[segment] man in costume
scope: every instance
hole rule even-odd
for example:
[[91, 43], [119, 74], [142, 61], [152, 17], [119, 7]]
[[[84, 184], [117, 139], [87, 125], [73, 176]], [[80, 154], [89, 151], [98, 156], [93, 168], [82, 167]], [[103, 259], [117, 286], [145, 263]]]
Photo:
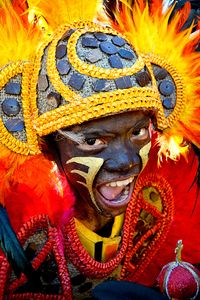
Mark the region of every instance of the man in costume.
[[[1, 106], [0, 134], [1, 148], [0, 170], [1, 198], [1, 220], [0, 239], [3, 252], [0, 258], [0, 299], [85, 299], [91, 296], [91, 288], [108, 279], [128, 280], [149, 287], [155, 286], [157, 277], [164, 265], [173, 260], [175, 245], [182, 238], [184, 245], [183, 259], [193, 264], [198, 264], [200, 260], [198, 182], [198, 157], [200, 141], [199, 107], [198, 103], [199, 89], [199, 54], [196, 50], [199, 42], [199, 31], [193, 31], [194, 23], [187, 29], [182, 29], [190, 13], [190, 3], [186, 2], [174, 13], [174, 6], [167, 6], [165, 1], [139, 1], [135, 3], [107, 3], [108, 18], [98, 14], [98, 22], [93, 22], [97, 17], [97, 0], [88, 5], [85, 1], [60, 1], [48, 4], [43, 1], [29, 1], [23, 5], [14, 0], [11, 7], [3, 1], [1, 12]], [[161, 294], [154, 293], [151, 299], [164, 298]], [[198, 292], [198, 279], [195, 283], [196, 289], [192, 296], [196, 296]]]

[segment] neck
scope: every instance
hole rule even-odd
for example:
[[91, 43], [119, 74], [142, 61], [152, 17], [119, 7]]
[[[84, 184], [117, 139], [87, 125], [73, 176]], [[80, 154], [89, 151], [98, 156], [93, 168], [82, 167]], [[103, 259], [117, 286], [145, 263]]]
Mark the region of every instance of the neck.
[[112, 220], [112, 216], [106, 217], [100, 214], [90, 206], [85, 203], [83, 204], [82, 200], [81, 203], [77, 200], [75, 206], [75, 218], [76, 218], [89, 229], [93, 231], [94, 232], [96, 232], [100, 230], [107, 224]]

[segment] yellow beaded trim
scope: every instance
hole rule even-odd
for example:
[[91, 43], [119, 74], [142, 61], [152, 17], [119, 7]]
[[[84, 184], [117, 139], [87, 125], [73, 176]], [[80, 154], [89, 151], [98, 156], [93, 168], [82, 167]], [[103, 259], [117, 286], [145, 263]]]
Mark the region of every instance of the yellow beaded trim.
[[[141, 63], [141, 68], [135, 70], [136, 62], [132, 68], [127, 68], [131, 73], [120, 74], [120, 72], [127, 69], [112, 69], [112, 76], [102, 75], [100, 70], [99, 78], [104, 78], [111, 79], [126, 75], [133, 75], [133, 73], [138, 71], [146, 65], [151, 76], [152, 82], [152, 87], [133, 87], [129, 89], [100, 93], [83, 99], [76, 93], [70, 90], [62, 81], [56, 67], [55, 53], [57, 44], [60, 39], [65, 32], [70, 29], [83, 27], [87, 26], [87, 29], [79, 29], [73, 34], [72, 43], [69, 48], [76, 44], [79, 37], [85, 32], [102, 31], [100, 32], [117, 34], [114, 30], [102, 27], [89, 22], [79, 22], [72, 25], [62, 25], [54, 37], [50, 37], [40, 48], [33, 64], [18, 62], [9, 65], [2, 70], [0, 76], [0, 89], [2, 89], [9, 79], [19, 74], [22, 74], [22, 104], [27, 137], [27, 143], [18, 140], [9, 133], [0, 119], [0, 130], [2, 134], [0, 137], [0, 141], [10, 149], [15, 152], [27, 155], [40, 153], [39, 147], [39, 143], [37, 135], [41, 136], [49, 134], [61, 128], [85, 122], [97, 118], [130, 110], [145, 108], [154, 110], [157, 115], [157, 127], [162, 130], [172, 126], [182, 111], [186, 100], [182, 79], [174, 67], [158, 56], [146, 56], [140, 55]], [[38, 76], [41, 69], [41, 63], [45, 48], [49, 45], [47, 64], [47, 71], [51, 81], [56, 89], [67, 101], [72, 102], [55, 109], [47, 112], [39, 116], [38, 112], [37, 101], [38, 94], [37, 87]], [[168, 118], [165, 117], [164, 111], [153, 72], [151, 63], [154, 63], [167, 69], [167, 70], [174, 80], [176, 87], [176, 105], [173, 111]], [[94, 69], [83, 74], [98, 76], [92, 71], [96, 71], [96, 65]], [[78, 62], [73, 63], [77, 70]], [[99, 68], [105, 72], [108, 69]], [[117, 76], [115, 71], [119, 72]]]
[[40, 153], [38, 142], [38, 138], [35, 130], [33, 126], [33, 116], [30, 104], [30, 81], [32, 74], [33, 68], [33, 64], [31, 63], [25, 63], [23, 72], [22, 77], [22, 93], [21, 91], [22, 103], [23, 115], [25, 126], [27, 139], [27, 143], [29, 146], [29, 154], [33, 154]]
[[147, 87], [143, 88], [138, 88], [134, 87], [126, 90], [118, 90], [110, 92], [96, 94], [89, 97], [73, 103], [64, 105], [52, 111], [49, 111], [40, 116], [36, 121], [35, 126], [38, 135], [41, 136], [49, 134], [63, 127], [72, 126], [70, 125], [80, 124], [86, 121], [100, 117], [129, 110], [134, 110], [144, 108], [152, 109], [157, 111], [157, 120], [161, 122], [163, 126], [167, 126], [165, 118], [163, 114], [163, 110], [161, 106], [161, 102], [157, 91], [153, 91], [152, 89]]
[[38, 115], [39, 115], [38, 110], [37, 102], [38, 98], [38, 94], [37, 87], [39, 72], [41, 69], [41, 65], [42, 59], [44, 52], [45, 49], [51, 41], [52, 40], [52, 36], [51, 38], [47, 39], [45, 43], [42, 44], [40, 48], [39, 48], [33, 64], [33, 69], [31, 73], [30, 83], [30, 87], [29, 96], [30, 94], [29, 100], [31, 111], [31, 115], [33, 120], [37, 119]]
[[[68, 57], [70, 64], [80, 73], [97, 78], [108, 79], [114, 79], [125, 76], [129, 76], [134, 74], [141, 70], [144, 66], [144, 62], [140, 55], [132, 67], [119, 69], [115, 68], [110, 69], [94, 66], [96, 65], [89, 64], [83, 61], [78, 57], [76, 49], [77, 43], [81, 35], [82, 35], [87, 32], [96, 32], [97, 30], [96, 26], [94, 25], [93, 27], [88, 29], [89, 28], [80, 29], [76, 30], [70, 37], [68, 41], [67, 49]], [[117, 34], [112, 30], [108, 28], [101, 28], [101, 32], [104, 33], [109, 34]], [[124, 37], [123, 36], [118, 33], [118, 36]]]
[[[100, 31], [104, 33], [111, 34], [120, 34], [109, 28], [104, 28], [99, 25], [89, 22], [85, 23], [83, 22], [67, 25], [61, 26], [51, 44], [48, 51], [47, 66], [47, 72], [51, 82], [59, 93], [66, 99], [70, 102], [70, 99], [74, 99], [77, 100], [82, 98], [78, 93], [74, 92], [68, 87], [64, 84], [57, 69], [55, 56], [57, 43], [65, 32], [70, 29], [84, 27], [84, 29], [79, 29], [74, 32], [69, 39], [68, 44], [67, 50], [68, 56], [69, 61], [74, 68], [81, 73], [90, 76], [97, 78], [113, 79], [118, 78], [123, 76], [132, 75], [137, 72], [141, 70], [144, 66], [144, 62], [140, 56], [135, 64], [130, 68], [116, 69], [112, 69], [112, 73], [109, 69], [97, 67], [98, 66], [88, 64], [80, 60], [76, 53], [76, 45], [78, 40], [80, 36], [86, 32], [91, 32]], [[119, 36], [124, 37], [123, 34]]]
[[57, 69], [55, 56], [56, 48], [58, 41], [67, 30], [72, 29], [71, 25], [65, 25], [67, 26], [62, 26], [58, 31], [57, 35], [54, 38], [48, 50], [47, 65], [46, 64], [47, 69], [47, 73], [49, 77], [51, 82], [56, 89], [66, 100], [70, 102], [70, 99], [81, 99], [80, 95], [72, 91], [69, 87], [64, 84], [60, 77], [60, 75]]
[[186, 96], [184, 88], [184, 86], [182, 78], [174, 67], [170, 64], [164, 59], [160, 57], [155, 55], [151, 55], [150, 57], [150, 61], [155, 64], [164, 68], [165, 68], [172, 77], [174, 81], [176, 88], [176, 103], [175, 107], [173, 111], [167, 118], [168, 123], [168, 127], [170, 127], [175, 123], [182, 112], [184, 108], [186, 101]]
[[[72, 24], [67, 24], [60, 26], [56, 33], [48, 50], [47, 65], [47, 72], [51, 82], [59, 94], [60, 93], [69, 103], [71, 98], [76, 100], [81, 99], [81, 96], [77, 93], [73, 91], [68, 87], [64, 84], [60, 77], [60, 75], [57, 69], [56, 64], [55, 54], [56, 52], [56, 47], [58, 42], [66, 32], [67, 30], [85, 27], [89, 28], [93, 26], [93, 22], [75, 22]], [[102, 28], [100, 25], [96, 25], [96, 29], [99, 30]], [[38, 59], [40, 59], [40, 56], [38, 56]]]
[[23, 110], [23, 114], [27, 138], [27, 142], [23, 142], [16, 139], [13, 135], [9, 133], [4, 124], [2, 120], [0, 120], [0, 134], [1, 132], [0, 139], [1, 143], [3, 144], [11, 150], [17, 153], [27, 155], [32, 154], [36, 154], [40, 152], [38, 148], [37, 138], [35, 132], [32, 127], [30, 117], [30, 113], [28, 107], [29, 107], [28, 82], [28, 68], [29, 70], [28, 64], [25, 64], [19, 61], [15, 63], [10, 64], [4, 68], [1, 72], [0, 77], [0, 90], [6, 85], [11, 78], [17, 75], [22, 74], [22, 94], [21, 92]]

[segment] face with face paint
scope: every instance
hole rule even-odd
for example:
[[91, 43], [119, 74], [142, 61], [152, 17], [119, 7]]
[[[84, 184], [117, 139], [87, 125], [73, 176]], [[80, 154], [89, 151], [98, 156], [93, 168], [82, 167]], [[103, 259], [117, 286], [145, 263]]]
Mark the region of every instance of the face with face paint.
[[76, 127], [64, 129], [59, 132], [55, 138], [59, 154], [60, 163], [68, 179], [74, 188], [77, 194], [77, 198], [75, 210], [76, 217], [83, 221], [93, 229], [102, 227], [111, 218], [124, 212], [130, 199], [138, 176], [148, 159], [148, 155], [150, 148], [150, 118], [144, 111], [134, 111], [107, 117], [88, 122]]

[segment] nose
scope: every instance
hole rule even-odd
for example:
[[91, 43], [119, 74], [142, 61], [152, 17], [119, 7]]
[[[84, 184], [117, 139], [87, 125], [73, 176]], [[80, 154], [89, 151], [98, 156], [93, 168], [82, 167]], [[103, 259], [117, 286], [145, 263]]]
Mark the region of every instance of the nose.
[[126, 173], [132, 169], [134, 168], [139, 169], [141, 164], [140, 157], [135, 152], [126, 150], [127, 151], [117, 151], [117, 153], [113, 153], [112, 157], [106, 160], [104, 164], [104, 167], [107, 171], [112, 172], [121, 172]]

